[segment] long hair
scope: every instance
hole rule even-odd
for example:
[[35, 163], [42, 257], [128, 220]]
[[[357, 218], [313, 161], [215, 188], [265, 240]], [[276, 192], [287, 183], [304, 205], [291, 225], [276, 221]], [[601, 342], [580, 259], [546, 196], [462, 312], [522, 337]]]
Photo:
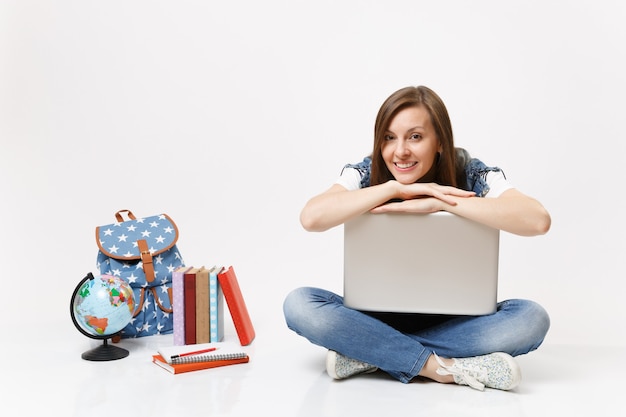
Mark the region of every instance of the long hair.
[[392, 120], [400, 111], [410, 107], [422, 106], [428, 113], [437, 138], [441, 146], [441, 154], [435, 164], [435, 182], [441, 185], [457, 186], [464, 183], [464, 171], [457, 168], [456, 154], [451, 123], [445, 104], [435, 92], [424, 86], [406, 87], [397, 91], [387, 98], [379, 110], [375, 123], [370, 184], [377, 185], [395, 179], [387, 167], [382, 156], [382, 147], [384, 143], [385, 132], [387, 131]]

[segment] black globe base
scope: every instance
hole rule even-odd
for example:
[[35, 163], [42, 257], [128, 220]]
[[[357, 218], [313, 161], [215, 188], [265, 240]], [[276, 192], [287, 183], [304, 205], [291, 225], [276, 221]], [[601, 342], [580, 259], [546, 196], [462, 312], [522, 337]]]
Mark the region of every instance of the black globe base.
[[85, 352], [81, 355], [82, 359], [92, 361], [108, 361], [120, 359], [127, 357], [129, 355], [129, 351], [117, 346], [109, 345], [107, 339], [104, 339], [103, 343], [104, 344], [92, 349]]

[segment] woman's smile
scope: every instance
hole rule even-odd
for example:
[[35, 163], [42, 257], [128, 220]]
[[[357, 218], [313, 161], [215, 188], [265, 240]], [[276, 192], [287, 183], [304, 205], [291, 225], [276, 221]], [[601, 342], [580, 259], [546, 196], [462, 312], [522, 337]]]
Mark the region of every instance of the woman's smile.
[[418, 164], [418, 162], [396, 162], [394, 163], [397, 168], [401, 170], [407, 170], [412, 168]]

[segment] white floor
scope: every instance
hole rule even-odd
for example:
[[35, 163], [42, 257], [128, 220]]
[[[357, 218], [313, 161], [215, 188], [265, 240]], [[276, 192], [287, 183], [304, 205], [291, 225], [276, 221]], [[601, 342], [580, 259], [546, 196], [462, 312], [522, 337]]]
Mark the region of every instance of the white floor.
[[[86, 417], [107, 416], [288, 416], [418, 415], [455, 416], [589, 416], [609, 410], [615, 415], [626, 410], [623, 398], [624, 359], [626, 348], [605, 348], [545, 345], [535, 352], [518, 358], [523, 371], [523, 382], [512, 392], [489, 390], [480, 393], [467, 387], [424, 382], [402, 384], [381, 373], [360, 376], [342, 381], [332, 381], [324, 371], [325, 351], [279, 326], [259, 323], [255, 341], [246, 349], [251, 355], [251, 363], [172, 376], [150, 362], [151, 355], [161, 344], [171, 344], [171, 335], [125, 340], [118, 344], [131, 352], [127, 358], [109, 362], [90, 362], [81, 359], [81, 353], [99, 344], [67, 326], [60, 332], [43, 331], [51, 340], [44, 340], [29, 332], [4, 336], [2, 352], [4, 363], [1, 374], [4, 388], [0, 392], [3, 414], [11, 417], [49, 414]], [[237, 341], [233, 329], [227, 326], [226, 340]]]

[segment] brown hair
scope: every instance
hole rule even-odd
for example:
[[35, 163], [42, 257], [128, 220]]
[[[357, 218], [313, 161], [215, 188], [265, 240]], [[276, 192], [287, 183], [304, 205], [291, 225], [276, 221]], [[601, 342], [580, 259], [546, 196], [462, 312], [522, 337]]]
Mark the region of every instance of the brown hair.
[[406, 87], [397, 91], [387, 98], [380, 108], [375, 122], [374, 143], [372, 155], [372, 162], [370, 184], [375, 185], [394, 179], [387, 167], [382, 157], [382, 147], [384, 143], [385, 133], [394, 117], [402, 110], [408, 107], [421, 106], [429, 113], [434, 130], [442, 150], [439, 158], [436, 162], [435, 182], [442, 185], [458, 186], [458, 184], [463, 184], [464, 172], [456, 168], [456, 155], [451, 124], [447, 110], [441, 98], [432, 90], [424, 86]]

